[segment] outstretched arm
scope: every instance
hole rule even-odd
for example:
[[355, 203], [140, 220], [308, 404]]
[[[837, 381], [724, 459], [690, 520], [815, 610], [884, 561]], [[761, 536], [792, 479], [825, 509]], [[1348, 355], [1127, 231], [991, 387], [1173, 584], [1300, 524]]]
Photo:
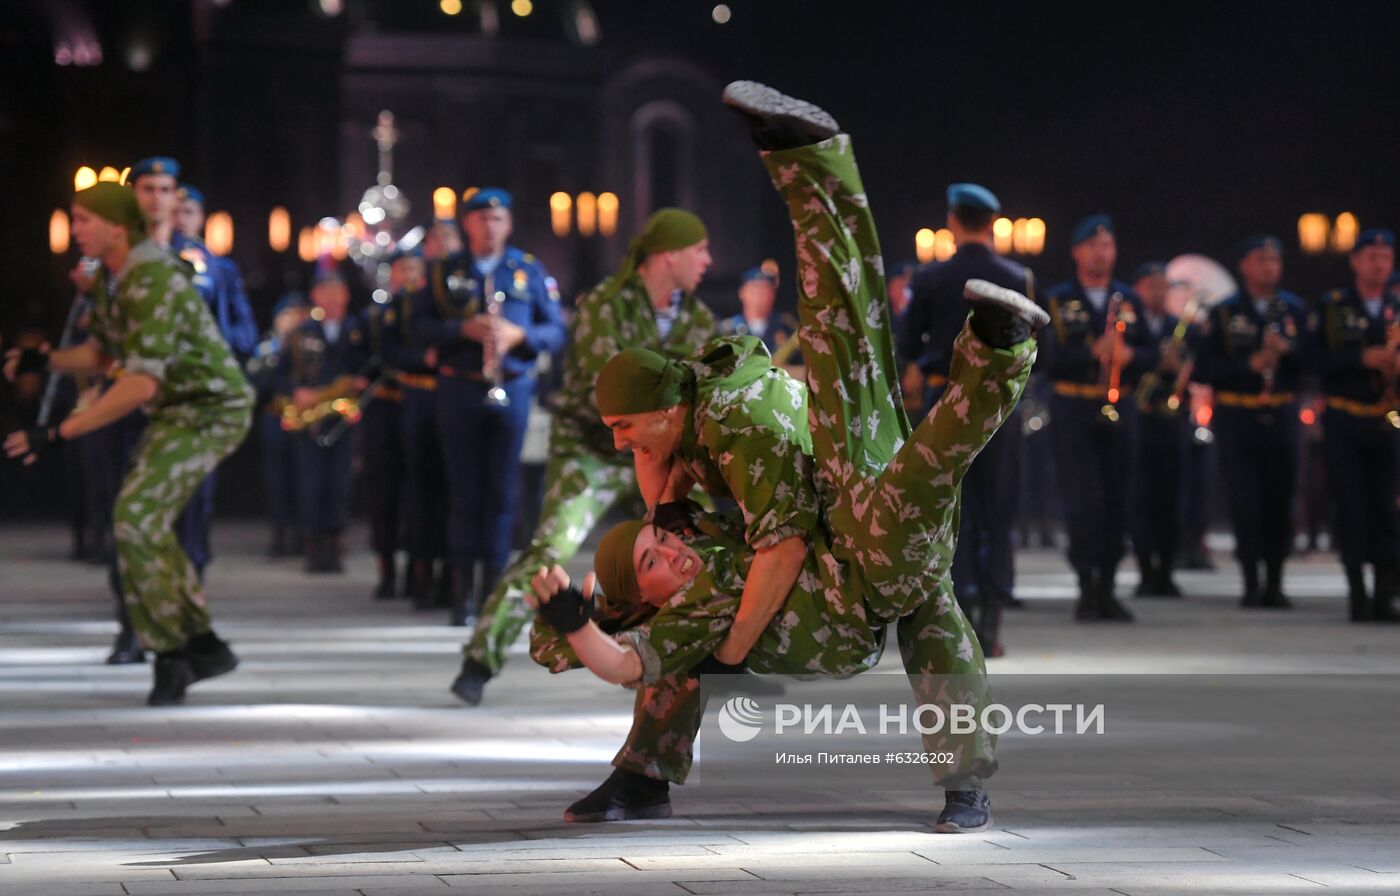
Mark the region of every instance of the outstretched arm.
[[635, 649], [621, 644], [607, 635], [590, 618], [595, 579], [592, 573], [585, 577], [581, 603], [576, 593], [569, 593], [570, 578], [561, 566], [555, 565], [550, 569], [540, 568], [531, 581], [531, 592], [525, 598], [527, 604], [541, 613], [551, 625], [565, 634], [570, 646], [583, 664], [600, 678], [614, 684], [627, 684], [639, 681], [643, 674], [642, 662]]

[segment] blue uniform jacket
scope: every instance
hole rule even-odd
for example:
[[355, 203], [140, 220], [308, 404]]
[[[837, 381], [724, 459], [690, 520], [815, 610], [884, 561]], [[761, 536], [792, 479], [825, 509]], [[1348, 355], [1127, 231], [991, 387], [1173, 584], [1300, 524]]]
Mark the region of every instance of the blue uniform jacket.
[[1379, 402], [1386, 390], [1384, 377], [1361, 364], [1362, 349], [1385, 344], [1387, 327], [1400, 321], [1400, 301], [1388, 294], [1382, 299], [1379, 316], [1371, 318], [1354, 286], [1327, 293], [1309, 315], [1307, 336], [1308, 364], [1320, 375], [1323, 392], [1328, 396], [1369, 404]]
[[1077, 281], [1059, 284], [1045, 291], [1041, 303], [1051, 317], [1051, 324], [1039, 334], [1039, 358], [1036, 367], [1053, 381], [1095, 386], [1101, 381], [1099, 358], [1092, 352], [1092, 344], [1106, 332], [1107, 310], [1114, 293], [1121, 293], [1124, 301], [1120, 309], [1120, 318], [1125, 324], [1124, 341], [1134, 352], [1133, 361], [1121, 372], [1120, 388], [1130, 388], [1142, 373], [1156, 368], [1159, 361], [1159, 350], [1145, 327], [1143, 304], [1133, 290], [1124, 283], [1115, 280], [1110, 283], [1103, 311], [1095, 308]]
[[172, 238], [171, 250], [195, 269], [193, 284], [210, 309], [226, 342], [240, 360], [252, 357], [258, 345], [258, 330], [240, 272], [234, 260], [213, 255], [202, 242], [176, 233]]
[[964, 297], [964, 287], [968, 279], [982, 279], [1024, 294], [1034, 300], [1034, 276], [1028, 268], [999, 256], [989, 247], [976, 243], [970, 243], [959, 248], [954, 256], [946, 261], [921, 266], [910, 279], [911, 300], [898, 326], [898, 353], [900, 357], [917, 364], [925, 374], [948, 375], [954, 341], [962, 329], [971, 306]]
[[1301, 339], [1305, 329], [1305, 313], [1300, 298], [1282, 290], [1270, 302], [1267, 314], [1261, 315], [1250, 297], [1237, 293], [1223, 300], [1212, 308], [1205, 323], [1195, 331], [1192, 341], [1196, 357], [1193, 378], [1223, 393], [1260, 394], [1264, 388], [1264, 377], [1250, 368], [1250, 357], [1261, 348], [1266, 332], [1275, 328], [1293, 343], [1295, 350], [1281, 357], [1271, 389], [1276, 394], [1295, 393], [1300, 389], [1303, 364]]
[[437, 347], [439, 368], [449, 368], [457, 375], [482, 373], [483, 345], [460, 335], [464, 320], [486, 310], [485, 296], [488, 287], [506, 294], [501, 310], [503, 317], [526, 330], [524, 341], [503, 358], [503, 371], [507, 379], [531, 373], [539, 354], [558, 351], [564, 344], [565, 332], [556, 283], [533, 256], [509, 246], [490, 276], [484, 276], [468, 252], [433, 263], [424, 290], [412, 297], [410, 329], [417, 344]]

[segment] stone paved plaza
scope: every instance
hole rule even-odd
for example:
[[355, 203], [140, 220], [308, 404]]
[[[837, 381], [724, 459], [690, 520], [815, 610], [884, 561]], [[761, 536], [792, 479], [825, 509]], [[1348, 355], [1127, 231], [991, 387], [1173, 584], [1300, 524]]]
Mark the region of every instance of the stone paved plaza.
[[[672, 790], [673, 819], [585, 826], [562, 823], [562, 808], [601, 781], [629, 723], [631, 695], [579, 673], [550, 677], [518, 651], [479, 709], [464, 708], [445, 689], [458, 667], [461, 633], [398, 602], [372, 602], [369, 556], [356, 554], [346, 577], [307, 577], [296, 562], [261, 559], [263, 532], [250, 524], [220, 523], [209, 586], [216, 622], [244, 661], [234, 674], [194, 687], [185, 708], [145, 709], [151, 667], [101, 666], [114, 630], [101, 571], [60, 558], [64, 533], [43, 526], [0, 530], [0, 894], [429, 894], [461, 889], [516, 894], [722, 894], [1061, 891], [1079, 894], [1258, 893], [1400, 893], [1400, 790], [1351, 772], [1367, 762], [1400, 764], [1400, 756], [1368, 756], [1366, 729], [1323, 740], [1333, 759], [1288, 777], [1257, 776], [1234, 786], [1207, 766], [1191, 777], [1168, 770], [1186, 737], [1217, 738], [1221, 769], [1250, 763], [1251, 735], [1219, 722], [1197, 722], [1195, 732], [1144, 726], [1134, 748], [1091, 755], [1004, 740], [1003, 773], [991, 781], [997, 823], [984, 835], [942, 836], [930, 833], [942, 799], [932, 788], [896, 793], [722, 787], [698, 781]], [[1219, 572], [1183, 574], [1185, 601], [1131, 601], [1140, 618], [1135, 626], [1077, 626], [1070, 622], [1071, 579], [1059, 556], [1037, 551], [1021, 557], [1021, 592], [1029, 605], [1006, 619], [1007, 656], [991, 665], [997, 674], [1104, 674], [1129, 683], [1145, 672], [1226, 684], [1242, 673], [1288, 673], [1322, 703], [1367, 681], [1377, 718], [1400, 713], [1400, 629], [1345, 624], [1340, 570], [1328, 556], [1294, 563], [1287, 583], [1296, 611], [1246, 614], [1234, 606], [1235, 571], [1222, 553]], [[1123, 594], [1137, 579], [1130, 567], [1119, 578]], [[897, 650], [884, 663], [898, 672]]]

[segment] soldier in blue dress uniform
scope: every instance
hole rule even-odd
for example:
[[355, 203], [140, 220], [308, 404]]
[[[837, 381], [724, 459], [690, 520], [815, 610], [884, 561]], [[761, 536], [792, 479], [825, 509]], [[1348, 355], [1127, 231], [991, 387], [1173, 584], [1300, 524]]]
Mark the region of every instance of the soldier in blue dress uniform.
[[770, 261], [748, 270], [741, 276], [739, 293], [742, 311], [721, 321], [718, 328], [720, 335], [731, 336], [752, 335], [761, 339], [778, 364], [799, 378], [802, 361], [795, 342], [789, 346], [788, 341], [796, 338], [799, 325], [795, 317], [787, 312], [774, 313], [779, 282], [777, 263]]
[[[170, 248], [194, 268], [193, 284], [210, 309], [224, 339], [240, 362], [249, 359], [257, 346], [258, 331], [238, 266], [232, 259], [214, 255], [201, 239], [205, 217], [205, 198], [198, 188], [189, 184], [180, 184], [177, 190], [173, 229], [169, 237]], [[214, 505], [217, 471], [209, 475], [191, 498], [175, 525], [182, 534], [182, 542], [189, 545], [194, 552], [190, 558], [200, 572], [212, 558], [209, 541]], [[145, 166], [139, 161], [132, 171], [133, 178]]]
[[1133, 392], [1139, 375], [1158, 366], [1158, 351], [1144, 326], [1142, 302], [1128, 285], [1112, 277], [1117, 253], [1115, 230], [1108, 215], [1098, 214], [1081, 220], [1070, 237], [1076, 278], [1044, 291], [1043, 303], [1053, 322], [1041, 332], [1038, 368], [1051, 380], [1050, 412], [1058, 478], [1067, 512], [1069, 536], [1068, 560], [1078, 576], [1079, 596], [1073, 615], [1077, 621], [1105, 620], [1132, 621], [1133, 614], [1114, 597], [1115, 573], [1124, 553], [1130, 503], [1131, 469], [1138, 421]]
[[407, 465], [402, 441], [403, 391], [394, 362], [394, 350], [399, 342], [403, 294], [422, 288], [423, 264], [420, 255], [400, 251], [391, 257], [388, 288], [382, 296], [378, 294], [364, 315], [365, 328], [370, 365], [366, 375], [378, 383], [363, 410], [361, 445], [367, 509], [370, 522], [372, 547], [377, 557], [379, 578], [374, 594], [379, 599], [390, 599], [398, 595], [396, 555], [401, 545], [404, 522], [403, 509]]
[[275, 391], [290, 396], [291, 406], [284, 418], [295, 431], [297, 517], [304, 542], [307, 572], [343, 572], [343, 534], [348, 518], [354, 439], [353, 428], [329, 445], [317, 440], [338, 423], [327, 404], [334, 399], [356, 396], [365, 386], [361, 374], [368, 356], [364, 331], [358, 319], [348, 314], [349, 286], [336, 271], [317, 274], [310, 294], [314, 306], [308, 319], [293, 331], [278, 366]]
[[256, 422], [261, 456], [265, 495], [272, 531], [268, 555], [275, 559], [301, 554], [301, 544], [296, 513], [295, 474], [295, 434], [283, 428], [283, 411], [290, 399], [289, 395], [277, 392], [276, 375], [290, 336], [307, 320], [309, 305], [300, 292], [291, 292], [280, 298], [273, 310], [273, 325], [256, 347], [252, 358], [245, 362], [245, 372], [258, 393], [260, 410]]
[[[1361, 232], [1350, 256], [1354, 285], [1327, 293], [1309, 314], [1307, 341], [1311, 364], [1320, 376], [1326, 403], [1323, 425], [1328, 481], [1334, 500], [1334, 532], [1348, 583], [1349, 617], [1353, 622], [1397, 620], [1392, 602], [1397, 576], [1396, 468], [1395, 441], [1400, 430], [1397, 391], [1400, 366], [1400, 301], [1387, 292], [1386, 285], [1394, 270], [1395, 234], [1389, 230], [1376, 228]], [[1374, 570], [1373, 593], [1367, 596], [1363, 568], [1369, 564]]]
[[534, 383], [534, 364], [540, 354], [561, 349], [565, 334], [556, 283], [534, 256], [506, 244], [511, 230], [511, 195], [504, 190], [491, 188], [478, 191], [462, 207], [462, 221], [468, 244], [464, 252], [431, 265], [423, 301], [413, 301], [413, 333], [420, 342], [437, 350], [437, 420], [448, 489], [447, 555], [452, 575], [452, 625], [465, 625], [473, 621], [483, 596], [490, 593], [509, 558], [510, 538], [517, 502], [520, 458]]
[[[1289, 605], [1282, 588], [1284, 562], [1294, 542], [1293, 501], [1296, 487], [1300, 444], [1299, 401], [1303, 368], [1299, 342], [1305, 327], [1305, 312], [1300, 298], [1279, 288], [1282, 275], [1282, 243], [1275, 237], [1258, 234], [1243, 241], [1236, 255], [1244, 288], [1215, 305], [1200, 333], [1194, 377], [1214, 388], [1213, 430], [1218, 441], [1222, 471], [1243, 582], [1242, 607], [1286, 609]], [[1261, 590], [1260, 563], [1265, 568]]]
[[[1034, 278], [1030, 269], [995, 254], [992, 227], [1002, 205], [990, 190], [977, 184], [961, 183], [949, 185], [947, 223], [959, 247], [952, 258], [917, 269], [910, 280], [911, 297], [899, 333], [899, 355], [909, 360], [904, 375], [905, 401], [921, 400], [923, 405], [913, 409], [920, 417], [929, 410], [945, 388], [954, 352], [953, 344], [972, 309], [963, 292], [968, 279], [983, 279], [1035, 299]], [[1013, 536], [1019, 497], [1022, 429], [1019, 414], [1014, 411], [971, 465], [963, 480], [960, 532], [952, 569], [955, 594], [974, 625], [985, 654], [1000, 656], [999, 627], [1002, 606], [1014, 600], [1014, 553]]]
[[1140, 575], [1137, 596], [1180, 597], [1182, 593], [1173, 578], [1181, 525], [1183, 472], [1190, 429], [1190, 401], [1182, 375], [1187, 353], [1186, 337], [1175, 339], [1179, 319], [1167, 311], [1169, 288], [1165, 263], [1153, 260], [1140, 265], [1133, 276], [1133, 288], [1144, 303], [1143, 325], [1149, 338], [1159, 349], [1159, 363], [1150, 378], [1144, 376], [1136, 395], [1140, 429], [1135, 460], [1132, 538]]

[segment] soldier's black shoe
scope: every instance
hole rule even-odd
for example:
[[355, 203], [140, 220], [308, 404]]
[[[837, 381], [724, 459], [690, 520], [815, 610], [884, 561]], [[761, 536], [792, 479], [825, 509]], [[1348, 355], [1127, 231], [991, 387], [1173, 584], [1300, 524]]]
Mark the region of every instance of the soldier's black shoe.
[[1074, 609], [1073, 618], [1077, 621], [1092, 621], [1098, 619], [1097, 598], [1097, 587], [1095, 583], [1093, 573], [1088, 571], [1079, 571], [1077, 575], [1079, 588], [1079, 595]]
[[726, 669], [716, 668], [707, 674], [702, 670], [692, 669], [692, 673], [699, 672], [702, 686], [707, 697], [720, 698], [736, 695], [771, 696], [783, 696], [786, 692], [782, 683], [770, 677], [756, 675], [739, 666], [733, 666]]
[[338, 574], [346, 572], [343, 561], [343, 551], [340, 535], [328, 535], [323, 538], [322, 544], [324, 572]]
[[154, 665], [154, 683], [146, 701], [149, 706], [165, 706], [178, 704], [183, 702], [186, 690], [194, 679], [186, 653], [183, 649], [173, 651], [157, 653]]
[[466, 658], [458, 675], [450, 687], [451, 693], [470, 706], [476, 706], [480, 704], [485, 686], [493, 676], [489, 667], [471, 658]]
[[636, 773], [617, 769], [598, 788], [568, 807], [564, 814], [564, 821], [574, 823], [592, 823], [610, 821], [669, 818], [672, 814], [668, 782], [655, 780]]
[[986, 831], [990, 827], [992, 820], [989, 797], [985, 790], [948, 790], [945, 796], [945, 806], [935, 825], [935, 833], [974, 833]]
[[457, 627], [474, 626], [480, 597], [476, 587], [476, 570], [474, 564], [466, 568], [454, 568], [451, 572], [451, 610], [449, 616], [449, 625]]
[[993, 349], [1008, 349], [1025, 341], [1050, 322], [1049, 314], [1020, 293], [980, 279], [970, 279], [965, 283], [964, 294], [973, 307], [970, 327], [979, 340]]
[[785, 150], [814, 144], [830, 138], [839, 132], [840, 127], [831, 115], [813, 104], [784, 94], [763, 84], [752, 81], [735, 81], [727, 85], [722, 96], [722, 101], [741, 115], [749, 125], [753, 139], [761, 150]]
[[226, 643], [212, 631], [191, 638], [186, 646], [186, 653], [192, 676], [192, 683], [204, 680], [233, 671], [239, 665], [239, 660]]
[[374, 598], [385, 600], [396, 598], [397, 576], [396, 564], [393, 554], [383, 554], [378, 557], [379, 580], [374, 592]]
[[1156, 589], [1156, 596], [1167, 597], [1182, 597], [1183, 594], [1180, 588], [1173, 579], [1169, 570], [1164, 569], [1159, 572]]
[[268, 552], [268, 557], [278, 559], [295, 555], [295, 540], [285, 527], [278, 527], [274, 529]]
[[1369, 621], [1387, 623], [1392, 623], [1400, 621], [1400, 617], [1392, 606], [1392, 600], [1396, 585], [1396, 574], [1394, 570], [1376, 568], [1375, 573], [1374, 590]]
[[115, 640], [111, 652], [105, 661], [107, 665], [141, 664], [147, 660], [145, 654], [134, 631], [128, 626], [124, 626]]
[[1099, 588], [1098, 618], [1106, 621], [1131, 622], [1135, 619], [1134, 614], [1118, 601], [1115, 595], [1115, 576], [1113, 570], [1104, 570], [1100, 572]]

